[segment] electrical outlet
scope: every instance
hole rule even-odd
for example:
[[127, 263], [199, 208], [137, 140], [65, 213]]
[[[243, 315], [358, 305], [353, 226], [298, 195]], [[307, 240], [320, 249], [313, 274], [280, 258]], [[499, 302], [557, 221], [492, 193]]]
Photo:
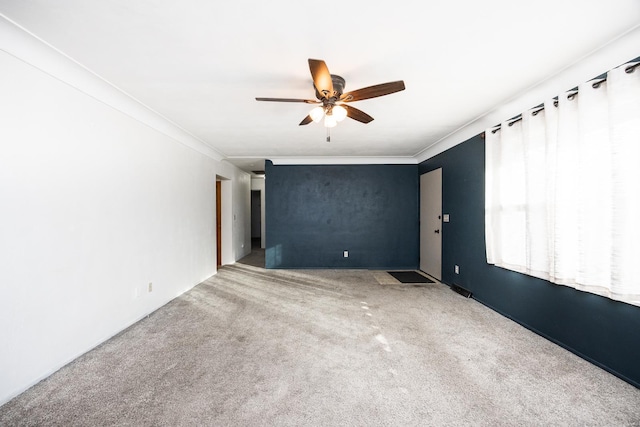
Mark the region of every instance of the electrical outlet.
[[460, 266], [456, 265], [454, 267], [455, 274], [459, 274], [459, 267]]
[[343, 253], [343, 257], [345, 257], [345, 258], [349, 257], [349, 253], [348, 250], [345, 250]]
[[149, 293], [153, 291], [153, 286], [152, 282], [149, 282], [148, 287], [148, 291]]

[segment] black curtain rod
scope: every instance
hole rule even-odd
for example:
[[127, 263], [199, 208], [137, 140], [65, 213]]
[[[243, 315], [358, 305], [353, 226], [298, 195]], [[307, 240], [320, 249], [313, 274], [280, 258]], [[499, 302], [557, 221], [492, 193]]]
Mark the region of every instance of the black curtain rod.
[[[596, 89], [599, 88], [602, 83], [606, 82], [607, 78], [605, 73], [604, 77], [596, 77], [592, 87]], [[508, 126], [512, 126], [513, 124], [518, 122], [522, 120], [522, 114], [520, 114], [508, 120]], [[640, 66], [640, 62], [638, 62], [625, 68], [625, 72], [629, 74], [635, 71], [636, 68]], [[534, 107], [534, 111], [532, 111], [532, 115], [537, 115], [541, 111], [545, 109], [544, 104]], [[571, 100], [578, 94], [578, 89], [577, 87], [568, 92], [572, 92], [566, 97]], [[491, 130], [491, 133], [495, 133], [502, 128], [500, 124]], [[558, 99], [557, 95], [554, 99], [554, 106], [557, 107], [558, 105]], [[632, 62], [640, 61], [640, 58], [638, 58]]]

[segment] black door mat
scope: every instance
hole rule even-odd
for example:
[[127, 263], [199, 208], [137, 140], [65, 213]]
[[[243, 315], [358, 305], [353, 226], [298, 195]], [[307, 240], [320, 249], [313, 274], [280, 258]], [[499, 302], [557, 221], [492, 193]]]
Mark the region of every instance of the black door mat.
[[434, 281], [415, 271], [388, 271], [388, 273], [402, 283], [434, 283]]

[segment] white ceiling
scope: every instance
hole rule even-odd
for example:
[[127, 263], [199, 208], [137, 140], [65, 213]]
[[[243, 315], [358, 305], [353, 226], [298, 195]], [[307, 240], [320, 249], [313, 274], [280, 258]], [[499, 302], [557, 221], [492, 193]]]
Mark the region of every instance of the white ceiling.
[[[506, 0], [427, 2], [397, 0], [392, 2], [358, 1], [314, 3], [291, 0], [256, 1], [149, 0], [0, 0], [0, 13], [200, 139], [234, 163], [247, 170], [262, 168], [264, 158], [296, 162], [364, 157], [416, 161], [440, 151], [484, 129], [486, 118], [503, 121], [501, 106], [575, 68], [607, 44], [640, 28], [640, 0], [540, 0], [533, 2]], [[405, 80], [406, 91], [353, 104], [376, 119], [367, 125], [348, 119], [331, 130], [331, 142], [325, 142], [326, 130], [321, 124], [297, 125], [311, 110], [308, 104], [257, 102], [254, 97], [314, 98], [314, 93], [307, 58], [324, 59], [332, 73], [346, 78], [346, 91], [395, 80]], [[583, 69], [591, 78], [607, 69]], [[619, 58], [622, 62], [640, 55], [640, 44], [634, 55]], [[560, 92], [582, 82], [575, 81], [569, 86], [551, 88]], [[531, 107], [544, 99], [531, 98]]]

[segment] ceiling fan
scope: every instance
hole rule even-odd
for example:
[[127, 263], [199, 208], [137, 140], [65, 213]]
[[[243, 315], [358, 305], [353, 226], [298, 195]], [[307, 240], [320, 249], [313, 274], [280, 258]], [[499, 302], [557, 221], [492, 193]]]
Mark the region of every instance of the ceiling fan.
[[405, 86], [403, 80], [375, 85], [344, 93], [345, 81], [341, 76], [330, 74], [327, 66], [323, 60], [313, 59], [308, 59], [311, 74], [317, 100], [284, 98], [274, 98], [256, 97], [256, 101], [293, 102], [301, 102], [311, 104], [322, 104], [310, 112], [298, 125], [306, 125], [312, 122], [318, 122], [324, 118], [324, 125], [329, 128], [334, 127], [340, 121], [347, 117], [366, 124], [372, 121], [373, 117], [347, 103], [383, 96], [404, 90]]

